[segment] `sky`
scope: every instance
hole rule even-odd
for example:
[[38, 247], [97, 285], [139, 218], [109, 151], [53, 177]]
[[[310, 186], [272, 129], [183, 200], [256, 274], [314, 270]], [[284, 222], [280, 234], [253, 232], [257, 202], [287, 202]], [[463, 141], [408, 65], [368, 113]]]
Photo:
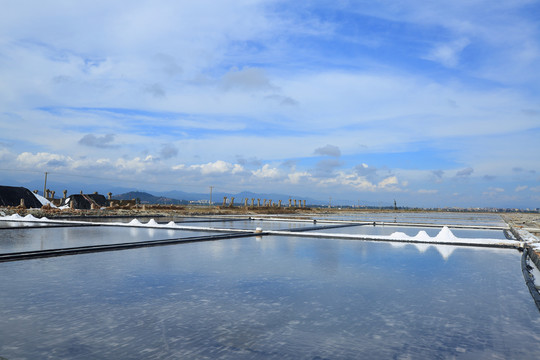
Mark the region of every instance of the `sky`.
[[0, 1], [0, 167], [0, 185], [29, 186], [42, 182], [46, 171], [51, 189], [75, 182], [87, 193], [98, 187], [144, 190], [153, 193], [172, 190], [207, 193], [212, 185], [215, 192], [235, 193], [248, 191], [369, 204], [427, 207], [487, 207], [540, 208], [540, 1], [524, 0], [497, 2], [484, 0], [424, 1], [276, 1], [272, 0], [124, 1]]

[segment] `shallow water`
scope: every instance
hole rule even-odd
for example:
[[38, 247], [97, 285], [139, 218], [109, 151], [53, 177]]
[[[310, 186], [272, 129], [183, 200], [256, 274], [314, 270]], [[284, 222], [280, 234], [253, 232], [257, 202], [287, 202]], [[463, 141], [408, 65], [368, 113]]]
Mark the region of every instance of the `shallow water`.
[[0, 253], [7, 253], [76, 247], [93, 245], [112, 244], [153, 240], [190, 237], [195, 236], [207, 236], [212, 233], [197, 231], [170, 230], [147, 228], [134, 228], [101, 226], [97, 227], [65, 227], [33, 228], [20, 228], [5, 230], [0, 230]]
[[[416, 236], [420, 231], [424, 231], [431, 237], [435, 237], [440, 232], [442, 228], [422, 227], [394, 226], [387, 226], [360, 225], [350, 227], [336, 228], [317, 230], [317, 232], [327, 233], [346, 234], [377, 235], [388, 236], [396, 232], [401, 232], [406, 234], [409, 236]], [[503, 230], [457, 229], [452, 228], [451, 231], [455, 236], [462, 238], [472, 238], [476, 239], [480, 238], [493, 239], [506, 239]]]
[[0, 263], [0, 356], [8, 358], [68, 358], [72, 359], [125, 358], [165, 359], [173, 358], [244, 359], [261, 358], [286, 359], [475, 358], [536, 359], [540, 336], [540, 317], [521, 276], [519, 252], [512, 250], [447, 247], [420, 247], [412, 245], [270, 236], [258, 239], [245, 238], [6, 263]]
[[422, 213], [402, 212], [384, 212], [382, 213], [370, 212], [368, 213], [329, 215], [324, 219], [341, 220], [370, 221], [387, 222], [425, 223], [447, 225], [460, 225], [493, 226], [505, 226], [506, 224], [499, 214], [472, 213], [432, 212]]

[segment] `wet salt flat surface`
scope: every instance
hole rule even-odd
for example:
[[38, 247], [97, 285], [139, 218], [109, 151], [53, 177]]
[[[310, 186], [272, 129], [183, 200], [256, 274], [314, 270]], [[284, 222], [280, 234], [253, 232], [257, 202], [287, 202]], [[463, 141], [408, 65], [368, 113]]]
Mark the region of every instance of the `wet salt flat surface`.
[[[189, 218], [167, 217], [157, 217], [153, 220], [161, 224], [167, 224], [170, 220], [181, 226], [198, 227], [205, 228], [209, 227], [213, 228], [228, 229], [238, 229], [255, 230], [258, 226], [268, 230], [294, 229], [315, 226], [313, 222], [306, 222], [284, 221], [274, 220], [270, 221], [260, 220], [251, 220], [247, 217], [243, 219], [239, 218], [223, 219], [225, 218]], [[128, 223], [133, 220], [133, 217], [105, 219], [103, 222], [117, 222]], [[151, 220], [150, 218], [137, 218], [140, 222], [144, 224]], [[88, 219], [84, 221], [95, 222], [102, 222], [102, 219]]]
[[0, 253], [6, 253], [75, 247], [93, 245], [111, 244], [142, 241], [199, 236], [207, 236], [213, 233], [198, 231], [172, 230], [167, 230], [148, 228], [135, 228], [103, 226], [93, 227], [72, 227], [28, 228], [1, 230], [0, 235]]
[[505, 226], [506, 224], [502, 218], [497, 214], [467, 213], [450, 213], [444, 212], [422, 213], [411, 213], [389, 212], [379, 213], [371, 212], [369, 213], [362, 213], [346, 215], [329, 215], [324, 217], [324, 219], [331, 220], [371, 221], [386, 222], [426, 223], [432, 224], [461, 225]]
[[194, 226], [220, 228], [243, 229], [247, 229], [254, 230], [259, 227], [265, 230], [285, 230], [296, 229], [315, 226], [314, 222], [300, 222], [278, 221], [252, 220], [245, 219], [247, 220], [225, 221], [216, 221], [210, 222], [190, 223], [189, 226]]
[[405, 358], [537, 359], [540, 342], [540, 317], [523, 281], [520, 268], [520, 254], [513, 250], [441, 247], [335, 240], [268, 236], [260, 239], [246, 238], [6, 263], [0, 263], [0, 356], [10, 359], [67, 358], [74, 359], [125, 358], [166, 359], [178, 358], [215, 359], [296, 359]]
[[[317, 232], [334, 234], [351, 234], [374, 235], [381, 235], [388, 236], [396, 232], [401, 232], [411, 236], [417, 235], [420, 231], [424, 231], [431, 237], [435, 237], [441, 230], [441, 228], [415, 227], [399, 226], [383, 226], [362, 225], [358, 226], [317, 230]], [[452, 227], [451, 232], [456, 236], [462, 238], [472, 238], [476, 239], [480, 238], [495, 239], [507, 239], [502, 230], [488, 230], [466, 229], [453, 229]]]

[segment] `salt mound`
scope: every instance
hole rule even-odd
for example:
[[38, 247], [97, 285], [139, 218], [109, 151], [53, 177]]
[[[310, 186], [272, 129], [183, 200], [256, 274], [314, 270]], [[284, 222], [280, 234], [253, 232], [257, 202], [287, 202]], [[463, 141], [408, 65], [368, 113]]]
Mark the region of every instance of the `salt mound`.
[[171, 221], [168, 223], [167, 222], [167, 226], [172, 227], [176, 226], [175, 222]]
[[454, 242], [459, 239], [451, 232], [451, 230], [446, 226], [444, 226], [435, 238], [435, 241], [442, 242]]
[[134, 219], [127, 224], [132, 225], [134, 225], [139, 226], [143, 224], [139, 221], [140, 220], [135, 219]]
[[39, 219], [35, 217], [31, 214], [26, 215], [23, 219], [29, 221], [34, 221], [39, 220]]
[[52, 207], [53, 208], [58, 208], [54, 204], [44, 197], [38, 194], [34, 194], [34, 195], [36, 198], [43, 206], [48, 205]]
[[150, 219], [146, 225], [151, 226], [158, 226], [159, 224], [153, 219], [151, 219], [151, 221]]
[[423, 231], [419, 231], [417, 235], [413, 239], [426, 241], [431, 241], [432, 239], [426, 232], [422, 230]]
[[389, 237], [389, 239], [397, 240], [410, 239], [410, 236], [402, 232], [393, 232]]

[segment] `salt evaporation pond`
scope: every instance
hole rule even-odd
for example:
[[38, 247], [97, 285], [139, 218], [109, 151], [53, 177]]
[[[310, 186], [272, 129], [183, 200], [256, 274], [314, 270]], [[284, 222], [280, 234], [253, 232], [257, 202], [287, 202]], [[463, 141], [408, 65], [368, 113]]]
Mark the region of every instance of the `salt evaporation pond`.
[[50, 227], [38, 229], [28, 228], [14, 228], [2, 231], [0, 241], [0, 253], [6, 253], [66, 248], [94, 245], [113, 244], [175, 238], [181, 238], [199, 236], [209, 236], [208, 232], [180, 230], [170, 230], [149, 228], [101, 226], [97, 227], [90, 226], [80, 227]]
[[[356, 226], [350, 226], [341, 228], [321, 229], [316, 231], [321, 233], [350, 234], [377, 235], [388, 236], [396, 232], [402, 232], [412, 237], [416, 235], [421, 231], [425, 232], [431, 237], [435, 237], [441, 230], [441, 228], [426, 227], [394, 226], [383, 226], [361, 225]], [[503, 230], [471, 229], [452, 229], [451, 230], [454, 235], [461, 238], [469, 238], [502, 239], [506, 239]]]
[[540, 317], [521, 276], [520, 253], [514, 250], [461, 247], [419, 247], [412, 245], [330, 239], [267, 236], [234, 239], [4, 263], [0, 263], [0, 356], [10, 359], [68, 358], [73, 359], [170, 359], [183, 358], [206, 359], [343, 359], [470, 358], [537, 359], [540, 340]]
[[433, 212], [419, 213], [409, 212], [383, 212], [379, 213], [375, 212], [370, 212], [366, 213], [359, 213], [347, 215], [330, 215], [323, 217], [328, 220], [366, 221], [389, 222], [397, 222], [435, 224], [458, 225], [495, 226], [504, 226], [506, 225], [499, 215], [494, 214], [472, 213]]

